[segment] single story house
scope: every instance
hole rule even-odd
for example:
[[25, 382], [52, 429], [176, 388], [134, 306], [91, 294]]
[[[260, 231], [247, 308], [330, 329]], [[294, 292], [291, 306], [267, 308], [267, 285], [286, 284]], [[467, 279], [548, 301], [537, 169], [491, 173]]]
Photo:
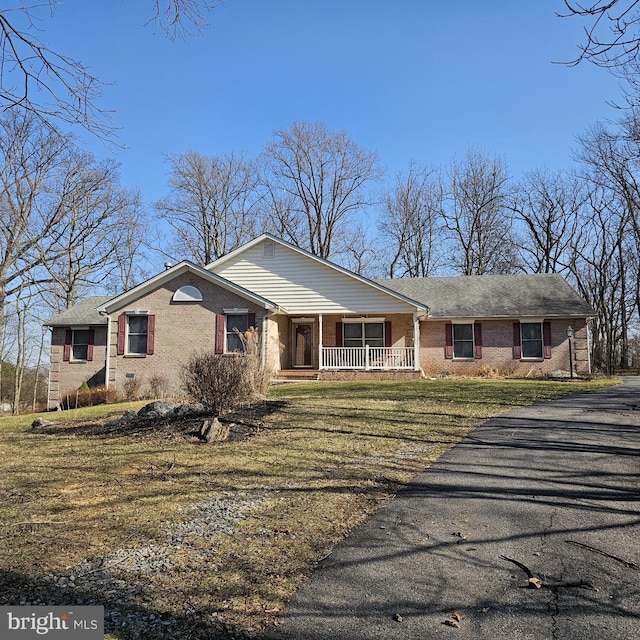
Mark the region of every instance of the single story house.
[[180, 389], [180, 367], [191, 354], [213, 348], [218, 354], [230, 354], [243, 349], [238, 333], [256, 328], [263, 367], [275, 376], [309, 374], [318, 379], [340, 379], [369, 376], [416, 377], [447, 374], [477, 375], [494, 371], [500, 374], [537, 375], [560, 369], [582, 375], [590, 373], [587, 320], [594, 310], [557, 274], [370, 280], [266, 233], [205, 267], [184, 261], [116, 297], [89, 297], [46, 323], [51, 329], [49, 404], [52, 408], [86, 381], [90, 386], [105, 385], [120, 392], [129, 379], [144, 385], [162, 378], [165, 388], [176, 391]]

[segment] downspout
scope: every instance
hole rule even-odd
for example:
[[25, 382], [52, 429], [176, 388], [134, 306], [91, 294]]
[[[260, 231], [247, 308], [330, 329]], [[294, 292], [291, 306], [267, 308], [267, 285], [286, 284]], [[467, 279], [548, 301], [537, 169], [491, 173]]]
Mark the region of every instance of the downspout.
[[109, 372], [110, 352], [111, 340], [111, 319], [109, 315], [105, 312], [100, 311], [100, 315], [106, 315], [107, 319], [106, 347], [105, 350], [105, 387], [108, 391], [109, 387], [109, 381], [110, 377]]
[[[47, 398], [47, 410], [49, 410], [51, 401], [50, 399], [51, 393], [51, 372], [52, 368], [51, 357], [51, 344], [49, 347], [49, 370], [48, 375]], [[48, 328], [51, 334], [51, 338], [52, 340], [53, 327], [49, 326]]]

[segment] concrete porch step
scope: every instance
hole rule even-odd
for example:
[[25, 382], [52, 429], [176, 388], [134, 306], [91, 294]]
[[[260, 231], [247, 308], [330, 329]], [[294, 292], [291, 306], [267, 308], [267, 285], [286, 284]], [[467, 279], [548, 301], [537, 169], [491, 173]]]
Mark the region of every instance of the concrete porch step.
[[273, 381], [277, 383], [311, 381], [319, 381], [319, 373], [317, 370], [301, 369], [293, 369], [291, 370], [282, 370], [277, 373]]

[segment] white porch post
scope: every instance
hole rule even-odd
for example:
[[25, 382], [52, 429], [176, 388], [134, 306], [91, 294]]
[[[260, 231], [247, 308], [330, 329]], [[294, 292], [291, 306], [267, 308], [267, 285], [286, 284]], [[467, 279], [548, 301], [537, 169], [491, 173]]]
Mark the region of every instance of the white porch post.
[[319, 370], [323, 370], [323, 316], [321, 312], [318, 317], [319, 317], [319, 337], [318, 341], [319, 353]]
[[419, 321], [417, 312], [413, 312], [414, 330], [414, 370], [418, 372], [420, 368], [419, 359], [420, 333]]

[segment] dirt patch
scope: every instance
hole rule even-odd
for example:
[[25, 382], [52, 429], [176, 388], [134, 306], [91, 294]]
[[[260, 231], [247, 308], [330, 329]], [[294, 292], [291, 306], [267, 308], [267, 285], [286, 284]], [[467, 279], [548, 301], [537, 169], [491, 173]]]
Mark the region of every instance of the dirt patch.
[[[136, 438], [142, 440], [161, 440], [188, 441], [196, 443], [203, 443], [199, 436], [199, 431], [204, 421], [214, 419], [213, 413], [204, 412], [179, 416], [154, 417], [144, 417], [128, 412], [114, 412], [103, 417], [89, 420], [71, 420], [34, 428], [31, 433], [42, 435], [83, 437], [88, 438]], [[283, 408], [288, 402], [280, 400], [263, 400], [256, 403], [242, 407], [235, 411], [218, 417], [221, 422], [229, 425], [229, 436], [226, 441], [246, 440], [257, 435], [266, 429], [268, 416]]]

